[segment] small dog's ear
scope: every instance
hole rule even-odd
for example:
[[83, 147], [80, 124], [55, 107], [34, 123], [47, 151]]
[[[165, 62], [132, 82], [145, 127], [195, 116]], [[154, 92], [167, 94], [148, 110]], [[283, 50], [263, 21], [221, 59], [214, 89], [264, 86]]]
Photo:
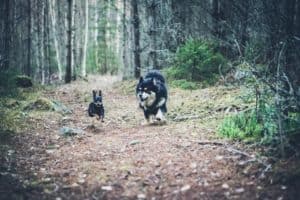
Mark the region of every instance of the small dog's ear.
[[99, 90], [99, 96], [102, 96], [102, 92], [103, 91]]
[[139, 82], [140, 84], [143, 80], [143, 77], [140, 77]]
[[94, 90], [92, 90], [94, 102], [96, 99], [96, 91]]

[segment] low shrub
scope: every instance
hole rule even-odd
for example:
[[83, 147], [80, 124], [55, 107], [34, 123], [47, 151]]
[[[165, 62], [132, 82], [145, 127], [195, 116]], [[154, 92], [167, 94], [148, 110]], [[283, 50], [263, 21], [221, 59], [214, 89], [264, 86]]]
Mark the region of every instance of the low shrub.
[[249, 112], [243, 112], [236, 115], [225, 118], [223, 122], [219, 128], [218, 131], [222, 136], [228, 137], [234, 139], [254, 139], [261, 138], [263, 131], [263, 126], [258, 122], [255, 111], [253, 110]]
[[184, 79], [179, 79], [181, 80], [173, 80], [171, 83], [171, 85], [182, 89], [189, 90], [194, 90], [198, 88], [198, 84], [195, 82], [188, 81]]
[[226, 66], [226, 59], [216, 50], [218, 46], [214, 43], [209, 41], [190, 39], [183, 46], [179, 47], [177, 51], [173, 62], [173, 66], [169, 67], [166, 72], [168, 78], [174, 80], [179, 80], [183, 79], [187, 81], [205, 81], [211, 84], [217, 80], [217, 76], [220, 65]]

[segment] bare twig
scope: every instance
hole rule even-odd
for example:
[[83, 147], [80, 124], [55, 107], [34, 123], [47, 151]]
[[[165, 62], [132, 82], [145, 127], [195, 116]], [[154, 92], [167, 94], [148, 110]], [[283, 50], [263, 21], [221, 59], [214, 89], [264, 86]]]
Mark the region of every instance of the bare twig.
[[235, 42], [239, 52], [241, 58], [243, 56], [242, 53], [240, 46], [237, 40], [238, 39], [234, 39], [234, 43]]
[[275, 104], [277, 108], [277, 111], [278, 128], [280, 139], [280, 143], [281, 155], [284, 156], [285, 152], [284, 154], [283, 134], [284, 134], [283, 132], [282, 125], [281, 110], [279, 90], [280, 80], [279, 81], [280, 73], [281, 59], [283, 51], [284, 51], [285, 45], [284, 43], [282, 47], [282, 48], [279, 53], [277, 67], [277, 74], [276, 79], [277, 77], [276, 86]]
[[189, 116], [178, 116], [173, 119], [173, 121], [178, 121], [176, 122], [182, 121], [195, 119], [199, 119], [205, 117], [205, 115], [200, 115], [202, 116], [198, 115], [193, 115]]
[[198, 140], [200, 141], [195, 140], [191, 142], [194, 142], [200, 145], [208, 145], [223, 146], [227, 144], [221, 142], [215, 141], [204, 141]]
[[222, 65], [220, 64], [218, 67], [220, 77], [221, 77], [224, 83], [224, 85], [226, 81], [224, 75], [222, 74], [222, 70], [221, 69]]

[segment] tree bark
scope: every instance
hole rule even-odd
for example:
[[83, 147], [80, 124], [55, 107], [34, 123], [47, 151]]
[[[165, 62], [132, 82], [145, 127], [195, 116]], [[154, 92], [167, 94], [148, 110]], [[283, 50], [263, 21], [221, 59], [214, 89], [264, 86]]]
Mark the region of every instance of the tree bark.
[[10, 51], [11, 33], [10, 16], [10, 0], [6, 0], [5, 3], [4, 24], [5, 30], [4, 36], [5, 34], [4, 47], [4, 57], [3, 66], [3, 70], [5, 70], [9, 69], [10, 61]]
[[57, 24], [56, 15], [54, 10], [55, 2], [54, 0], [50, 0], [49, 5], [49, 9], [51, 20], [51, 29], [53, 36], [53, 40], [55, 52], [56, 62], [57, 60], [58, 74], [58, 78], [61, 82], [62, 78], [62, 67], [60, 53], [61, 53], [58, 42], [58, 38], [57, 34], [56, 25]]
[[70, 83], [72, 78], [72, 43], [72, 24], [73, 6], [73, 0], [68, 0], [68, 31], [67, 36], [68, 34], [67, 41], [67, 63], [66, 70], [65, 81], [66, 83]]
[[294, 22], [296, 11], [296, 0], [286, 0], [285, 3], [285, 16], [286, 14], [285, 29], [287, 46], [285, 54], [286, 62], [286, 72], [288, 72], [290, 76], [294, 76], [294, 72], [295, 66], [294, 67], [295, 61], [293, 57], [294, 57], [294, 43], [293, 45], [295, 26], [295, 20]]
[[88, 8], [89, 6], [88, 1], [85, 1], [85, 23], [84, 40], [83, 52], [82, 63], [81, 72], [81, 76], [85, 77], [86, 75], [86, 57], [87, 53], [88, 37], [88, 32], [89, 24], [88, 26], [89, 18], [89, 8]]
[[31, 36], [31, 28], [32, 30], [31, 25], [32, 25], [31, 22], [31, 0], [28, 0], [28, 22], [27, 26], [28, 30], [27, 47], [27, 64], [25, 68], [25, 74], [28, 76], [32, 75], [31, 74], [31, 39], [32, 41]]
[[135, 78], [139, 78], [141, 75], [141, 70], [140, 51], [140, 24], [139, 17], [138, 4], [137, 0], [131, 0], [132, 12], [132, 19], [134, 34], [134, 74]]
[[78, 12], [76, 8], [77, 4], [77, 1], [75, 0], [73, 0], [72, 4], [72, 8], [71, 27], [71, 39], [72, 45], [71, 52], [72, 56], [71, 54], [72, 59], [71, 63], [71, 78], [72, 80], [76, 80], [77, 76], [77, 68], [79, 67], [78, 64], [77, 59], [78, 57], [77, 44], [79, 44], [80, 40], [79, 37], [77, 40], [76, 35], [77, 37], [76, 32], [75, 20], [76, 12]]
[[44, 85], [45, 83], [45, 77], [46, 79], [45, 72], [46, 68], [45, 67], [45, 42], [44, 38], [45, 34], [44, 28], [45, 30], [45, 4], [44, 6], [45, 2], [43, 1], [41, 1], [41, 16], [39, 37], [40, 49], [39, 48], [40, 54], [40, 66], [39, 66], [41, 70], [40, 69], [41, 75], [41, 84]]
[[220, 21], [219, 10], [219, 0], [212, 0], [212, 12], [213, 28], [212, 33], [214, 36], [218, 38], [220, 35], [219, 25]]
[[150, 45], [148, 58], [149, 60], [149, 66], [146, 67], [149, 67], [151, 69], [158, 69], [157, 54], [157, 34], [158, 34], [156, 25], [157, 23], [156, 14], [156, 1], [154, 0], [150, 0], [152, 1], [148, 4], [147, 5], [148, 23], [149, 28], [148, 31], [149, 36], [150, 40]]

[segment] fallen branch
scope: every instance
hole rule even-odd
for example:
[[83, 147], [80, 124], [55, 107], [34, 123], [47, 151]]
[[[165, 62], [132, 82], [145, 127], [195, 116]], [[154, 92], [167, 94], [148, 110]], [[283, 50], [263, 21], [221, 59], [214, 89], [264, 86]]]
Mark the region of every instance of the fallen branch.
[[242, 155], [246, 157], [252, 158], [247, 162], [251, 161], [252, 162], [256, 162], [264, 166], [265, 168], [262, 172], [259, 177], [260, 178], [264, 177], [264, 174], [271, 169], [272, 165], [270, 164], [268, 164], [262, 160], [254, 156], [240, 150], [232, 148], [233, 147], [228, 147], [228, 145], [224, 143], [216, 141], [192, 141], [198, 143], [200, 145], [208, 145], [221, 146], [226, 150], [232, 153], [234, 153]]
[[191, 116], [178, 116], [173, 119], [173, 121], [179, 122], [182, 121], [190, 120], [195, 119], [199, 119], [205, 117], [205, 115], [193, 115]]
[[221, 142], [215, 141], [200, 141], [194, 140], [196, 141], [191, 141], [194, 142], [200, 145], [211, 145], [220, 146], [224, 146], [227, 145]]

